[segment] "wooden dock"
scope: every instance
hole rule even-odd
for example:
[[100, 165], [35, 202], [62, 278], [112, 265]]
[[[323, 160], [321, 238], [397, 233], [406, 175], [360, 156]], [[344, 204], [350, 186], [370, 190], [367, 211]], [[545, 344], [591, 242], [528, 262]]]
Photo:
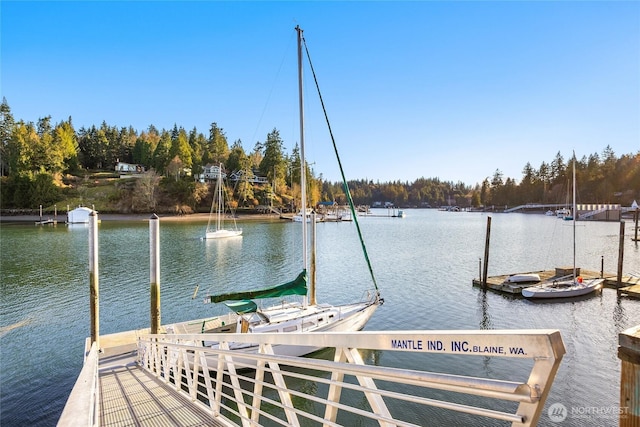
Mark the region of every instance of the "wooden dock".
[[640, 277], [634, 276], [630, 276], [632, 277], [627, 277], [623, 278], [624, 286], [618, 288], [618, 295], [621, 295], [640, 299]]
[[[552, 270], [534, 271], [523, 273], [520, 272], [516, 273], [487, 277], [487, 288], [493, 291], [515, 295], [521, 295], [522, 289], [536, 285], [536, 283], [516, 283], [508, 282], [507, 278], [515, 274], [538, 274], [542, 282], [557, 279], [572, 274], [572, 268], [567, 267], [563, 267]], [[624, 295], [635, 298], [640, 298], [640, 278], [632, 276], [623, 276], [620, 287], [618, 284], [616, 274], [606, 273], [601, 276], [600, 271], [582, 270], [579, 267], [576, 272], [585, 279], [599, 278], [604, 277], [604, 287], [618, 289], [618, 294]], [[482, 287], [482, 279], [472, 279], [473, 286]]]

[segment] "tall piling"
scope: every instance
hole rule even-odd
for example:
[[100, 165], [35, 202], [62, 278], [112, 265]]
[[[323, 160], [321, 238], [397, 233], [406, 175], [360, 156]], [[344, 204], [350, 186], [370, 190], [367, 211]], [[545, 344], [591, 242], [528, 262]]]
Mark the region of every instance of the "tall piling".
[[618, 357], [621, 361], [619, 427], [636, 427], [640, 426], [640, 325], [619, 333]]
[[89, 270], [90, 292], [90, 317], [91, 341], [99, 348], [99, 278], [98, 257], [98, 217], [97, 212], [92, 211], [89, 216]]
[[149, 220], [150, 250], [150, 312], [151, 334], [157, 334], [161, 323], [160, 302], [160, 247], [159, 224], [159, 217], [154, 213]]
[[491, 217], [488, 215], [487, 220], [486, 241], [485, 241], [484, 264], [483, 274], [482, 281], [483, 290], [487, 290], [487, 280], [488, 270], [489, 248], [490, 239], [491, 223]]
[[624, 245], [625, 225], [625, 221], [620, 221], [619, 251], [618, 255], [617, 278], [617, 285], [619, 288], [622, 284], [623, 265], [624, 253]]

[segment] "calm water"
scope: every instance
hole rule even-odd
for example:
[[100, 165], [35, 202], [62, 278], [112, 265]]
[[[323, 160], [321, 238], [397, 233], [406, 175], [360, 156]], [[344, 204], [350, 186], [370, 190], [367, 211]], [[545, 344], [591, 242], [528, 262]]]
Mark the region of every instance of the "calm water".
[[[430, 210], [409, 210], [405, 219], [372, 217], [361, 218], [361, 225], [379, 286], [386, 301], [367, 325], [367, 330], [560, 328], [567, 350], [546, 406], [558, 402], [570, 407], [618, 408], [620, 363], [616, 356], [618, 332], [640, 323], [640, 301], [618, 298], [615, 290], [607, 289], [592, 297], [572, 302], [537, 303], [493, 293], [484, 294], [470, 283], [478, 274], [478, 260], [483, 257], [487, 214], [449, 213]], [[84, 340], [89, 334], [88, 234], [86, 227], [40, 227], [0, 224], [0, 352], [0, 423], [4, 426], [55, 426], [81, 368]], [[244, 237], [225, 241], [202, 241], [206, 224], [160, 222], [162, 323], [208, 317], [220, 309], [191, 298], [198, 284], [200, 297], [209, 289], [219, 290], [276, 284], [294, 277], [301, 268], [299, 225], [280, 222], [243, 222]], [[149, 326], [149, 228], [146, 222], [102, 222], [99, 227], [100, 329], [101, 335]], [[542, 215], [493, 214], [489, 275], [548, 269], [571, 264], [571, 227], [563, 221]], [[318, 224], [318, 300], [340, 304], [359, 297], [371, 284], [352, 222]], [[616, 272], [617, 263], [619, 223], [588, 223], [577, 226], [578, 266], [599, 271], [602, 255], [606, 272]], [[483, 375], [494, 374], [510, 379], [518, 373], [511, 362], [473, 357], [442, 361], [435, 357], [432, 368], [459, 374]], [[624, 272], [640, 273], [640, 248], [630, 239], [632, 223], [627, 221]], [[416, 414], [416, 422], [425, 425], [459, 424], [467, 419], [437, 410], [429, 414]], [[617, 418], [570, 418], [561, 425], [617, 425]], [[400, 355], [385, 355], [385, 364], [409, 366], [416, 361], [400, 359]], [[467, 421], [476, 425], [497, 425], [492, 421], [476, 417]], [[544, 412], [539, 425], [554, 426]]]

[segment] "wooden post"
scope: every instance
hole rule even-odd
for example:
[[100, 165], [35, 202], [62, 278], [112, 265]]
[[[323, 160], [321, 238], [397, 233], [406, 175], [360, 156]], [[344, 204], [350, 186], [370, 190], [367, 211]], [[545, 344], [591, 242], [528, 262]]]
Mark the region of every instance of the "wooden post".
[[603, 278], [604, 276], [604, 257], [602, 254], [601, 259], [601, 265], [600, 278]]
[[488, 270], [489, 248], [490, 237], [491, 225], [491, 217], [488, 215], [487, 220], [486, 240], [485, 242], [484, 265], [483, 276], [482, 278], [483, 290], [487, 290], [487, 276]]
[[625, 221], [620, 221], [620, 226], [619, 249], [618, 261], [617, 278], [617, 285], [619, 288], [622, 284], [623, 258], [624, 260], [624, 243], [625, 225]]
[[40, 224], [42, 224], [42, 205], [39, 205], [39, 212]]
[[634, 211], [635, 227], [634, 239], [633, 240], [637, 242], [638, 240], [638, 226], [640, 214], [640, 208], [636, 208], [635, 213]]
[[161, 323], [160, 308], [160, 250], [159, 227], [159, 217], [155, 214], [153, 214], [150, 219], [149, 223], [150, 241], [150, 305], [151, 327], [151, 334], [157, 334]]
[[619, 338], [618, 357], [621, 361], [620, 399], [619, 418], [619, 427], [636, 427], [640, 426], [640, 325], [635, 327], [628, 329], [619, 334]]
[[89, 268], [90, 290], [90, 318], [91, 342], [95, 343], [99, 349], [99, 279], [98, 256], [98, 214], [94, 211], [89, 214]]

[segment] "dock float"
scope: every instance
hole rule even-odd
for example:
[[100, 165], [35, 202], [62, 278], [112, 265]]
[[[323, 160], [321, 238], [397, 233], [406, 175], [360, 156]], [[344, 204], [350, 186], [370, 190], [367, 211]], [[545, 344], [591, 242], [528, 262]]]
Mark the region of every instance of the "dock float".
[[[542, 282], [561, 278], [572, 274], [573, 267], [560, 267], [553, 270], [547, 270], [508, 274], [487, 277], [487, 288], [493, 291], [515, 295], [521, 295], [522, 289], [538, 284]], [[640, 278], [632, 276], [623, 276], [621, 282], [621, 286], [618, 286], [617, 275], [608, 272], [603, 275], [599, 271], [583, 270], [577, 268], [576, 273], [586, 279], [598, 278], [602, 277], [605, 279], [604, 283], [604, 287], [618, 289], [618, 293], [624, 295], [631, 297], [640, 298]], [[540, 282], [508, 282], [507, 278], [516, 274], [520, 275], [525, 274], [538, 274], [540, 278]], [[472, 283], [474, 287], [483, 287], [482, 279], [473, 278]]]
[[618, 295], [621, 295], [640, 299], [640, 277], [636, 276], [632, 276], [622, 278], [625, 285], [617, 289]]

